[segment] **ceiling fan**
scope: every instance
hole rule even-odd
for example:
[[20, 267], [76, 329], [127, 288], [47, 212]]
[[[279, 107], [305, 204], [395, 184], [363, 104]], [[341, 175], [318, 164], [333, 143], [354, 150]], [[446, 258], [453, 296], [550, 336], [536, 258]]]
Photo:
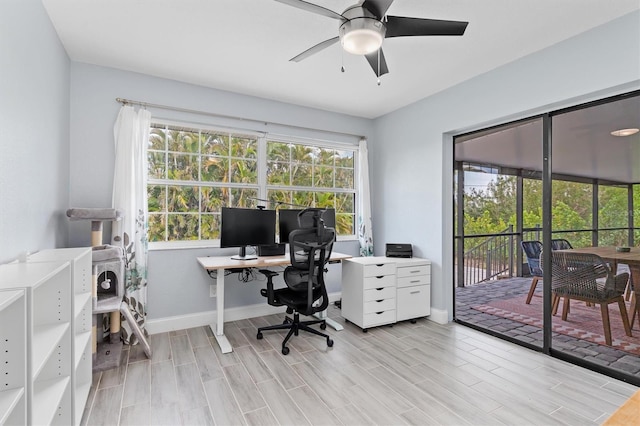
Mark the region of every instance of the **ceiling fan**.
[[394, 0], [365, 0], [360, 3], [347, 7], [341, 14], [324, 7], [301, 0], [275, 0], [310, 12], [340, 20], [339, 35], [319, 43], [294, 57], [289, 61], [298, 62], [334, 44], [339, 40], [346, 51], [353, 54], [365, 56], [377, 77], [380, 85], [379, 77], [389, 72], [381, 46], [384, 38], [412, 36], [462, 36], [469, 22], [414, 18], [410, 17], [391, 16], [385, 15]]

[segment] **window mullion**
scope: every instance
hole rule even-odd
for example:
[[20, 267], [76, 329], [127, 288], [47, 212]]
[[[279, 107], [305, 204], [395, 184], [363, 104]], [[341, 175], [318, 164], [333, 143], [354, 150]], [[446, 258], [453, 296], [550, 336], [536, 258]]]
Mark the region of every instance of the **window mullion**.
[[267, 181], [267, 152], [266, 135], [263, 134], [257, 138], [257, 163], [258, 185], [258, 198], [263, 199], [268, 199], [267, 188], [266, 189]]

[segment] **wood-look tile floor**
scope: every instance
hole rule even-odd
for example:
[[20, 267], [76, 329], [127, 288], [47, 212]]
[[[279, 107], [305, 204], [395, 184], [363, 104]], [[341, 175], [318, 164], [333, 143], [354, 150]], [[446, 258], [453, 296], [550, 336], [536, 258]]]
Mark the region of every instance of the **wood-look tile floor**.
[[346, 326], [339, 332], [326, 328], [336, 344], [328, 349], [325, 339], [302, 332], [290, 341], [290, 354], [281, 355], [282, 332], [265, 332], [263, 340], [256, 340], [256, 326], [281, 323], [283, 314], [225, 323], [225, 332], [235, 350], [223, 355], [207, 326], [152, 335], [153, 359], [148, 360], [138, 345], [123, 351], [123, 365], [119, 368], [95, 374], [82, 423], [92, 425], [306, 425], [428, 425], [432, 424], [455, 425], [478, 424], [484, 425], [555, 424], [581, 425], [600, 424], [636, 391], [636, 387], [495, 338], [457, 324], [440, 325], [424, 319], [371, 329], [366, 333], [341, 319], [339, 310], [332, 306], [328, 315]]

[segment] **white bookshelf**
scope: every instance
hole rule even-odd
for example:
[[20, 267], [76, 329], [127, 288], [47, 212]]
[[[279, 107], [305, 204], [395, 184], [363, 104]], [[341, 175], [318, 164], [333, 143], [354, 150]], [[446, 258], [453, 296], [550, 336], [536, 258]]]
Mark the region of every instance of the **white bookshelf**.
[[[26, 382], [24, 386], [26, 397], [26, 420], [16, 424], [71, 424], [73, 416], [71, 399], [72, 349], [72, 326], [71, 267], [69, 262], [25, 262], [0, 265], [0, 290], [23, 291], [26, 296], [26, 331], [23, 335], [26, 340], [26, 349], [15, 355], [26, 360]], [[18, 324], [20, 313], [10, 313], [5, 307], [2, 312], [12, 315], [3, 322], [3, 335], [5, 331], [4, 324]], [[17, 423], [10, 417], [5, 423], [10, 424]], [[21, 403], [17, 402], [12, 411]]]
[[92, 306], [91, 301], [92, 281], [92, 250], [89, 246], [80, 248], [67, 248], [43, 250], [28, 257], [28, 263], [41, 262], [57, 262], [66, 261], [70, 263], [72, 280], [72, 293], [71, 304], [73, 315], [71, 323], [72, 332], [71, 347], [72, 361], [70, 382], [71, 393], [70, 397], [72, 409], [72, 420], [71, 424], [79, 426], [87, 400], [92, 381], [92, 350], [91, 346], [92, 328]]
[[26, 292], [22, 289], [17, 290], [0, 290], [0, 322], [2, 326], [0, 334], [0, 375], [2, 379], [0, 386], [0, 425], [19, 425], [26, 424], [27, 418], [27, 397], [26, 393], [27, 371], [26, 355], [27, 351], [26, 331], [27, 327], [26, 304]]

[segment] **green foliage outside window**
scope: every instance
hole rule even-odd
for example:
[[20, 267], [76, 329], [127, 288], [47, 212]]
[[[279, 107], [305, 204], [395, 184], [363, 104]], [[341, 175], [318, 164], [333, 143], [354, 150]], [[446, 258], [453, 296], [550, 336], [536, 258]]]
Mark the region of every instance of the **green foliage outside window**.
[[[300, 206], [335, 208], [338, 235], [355, 235], [355, 151], [287, 142], [259, 140], [258, 136], [198, 129], [188, 129], [162, 124], [152, 124], [148, 147], [148, 186], [149, 242], [170, 241], [215, 240], [220, 238], [220, 214], [222, 206], [252, 208], [266, 203], [256, 200], [263, 197], [270, 201], [270, 208]], [[266, 144], [266, 158], [258, 158], [258, 147], [260, 143]], [[261, 160], [265, 171], [263, 180], [266, 184], [261, 190], [259, 174]]]
[[[495, 175], [495, 179], [489, 182], [484, 190], [469, 188], [464, 194], [464, 231], [465, 237], [481, 234], [495, 234], [505, 231], [510, 224], [516, 230], [516, 176]], [[591, 184], [557, 180], [552, 180], [552, 225], [555, 238], [567, 238], [574, 247], [592, 246], [592, 200], [593, 188]], [[604, 228], [625, 228], [629, 227], [627, 203], [627, 187], [623, 185], [598, 185], [598, 192], [598, 230], [599, 245], [628, 245], [628, 229], [616, 230], [604, 230]], [[523, 179], [523, 228], [542, 228], [542, 181], [534, 179]], [[633, 187], [633, 199], [635, 228], [640, 221], [640, 184]], [[465, 242], [465, 251], [482, 242], [475, 238], [467, 238]], [[640, 243], [640, 231], [634, 230], [636, 244]], [[572, 230], [581, 232], [557, 232]]]
[[267, 198], [272, 205], [281, 205], [285, 208], [299, 208], [303, 206], [310, 206], [322, 208], [334, 208], [336, 212], [336, 230], [338, 235], [355, 235], [355, 197], [354, 176], [355, 172], [354, 151], [342, 150], [276, 141], [267, 141]]

